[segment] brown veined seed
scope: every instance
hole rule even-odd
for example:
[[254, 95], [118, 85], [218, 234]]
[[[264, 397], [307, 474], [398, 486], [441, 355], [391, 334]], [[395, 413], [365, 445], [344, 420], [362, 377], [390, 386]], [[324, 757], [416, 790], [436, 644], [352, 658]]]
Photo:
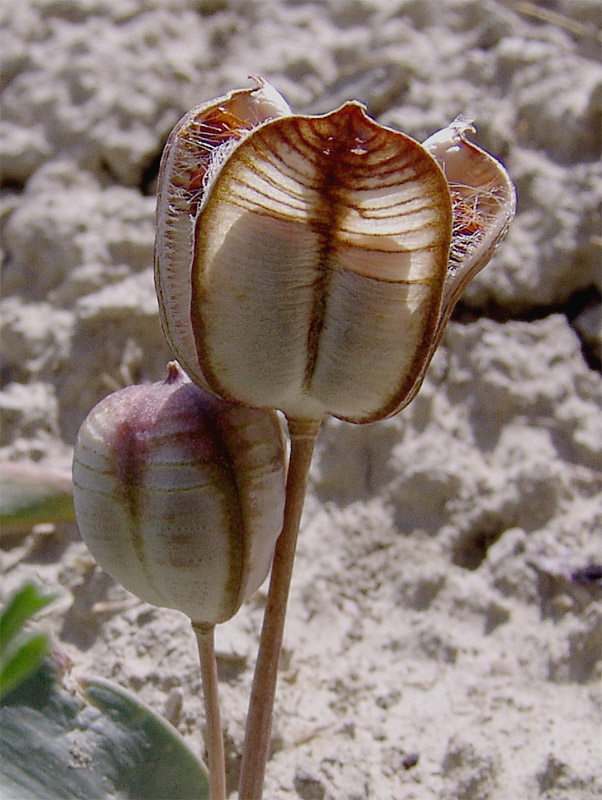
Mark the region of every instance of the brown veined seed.
[[176, 362], [170, 364], [166, 382], [128, 387], [106, 397], [89, 413], [79, 432], [74, 455], [74, 504], [81, 535], [97, 561], [109, 574], [144, 601], [182, 611], [196, 623], [213, 624], [228, 620], [265, 579], [283, 519], [285, 472], [284, 443], [277, 414], [230, 404], [210, 395], [188, 380]]

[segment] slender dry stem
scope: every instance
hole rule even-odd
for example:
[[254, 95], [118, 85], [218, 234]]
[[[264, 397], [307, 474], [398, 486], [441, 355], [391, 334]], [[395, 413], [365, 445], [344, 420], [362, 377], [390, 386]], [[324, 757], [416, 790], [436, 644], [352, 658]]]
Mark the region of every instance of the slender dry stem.
[[192, 625], [196, 636], [200, 661], [206, 719], [206, 747], [208, 755], [209, 781], [209, 800], [225, 800], [226, 793], [225, 763], [223, 737], [221, 726], [217, 669], [214, 646], [214, 625], [204, 624], [198, 624], [193, 622]]
[[282, 643], [287, 604], [298, 532], [306, 491], [307, 481], [315, 443], [321, 424], [321, 420], [288, 420], [291, 443], [291, 449], [287, 479], [284, 521], [282, 532], [276, 544], [271, 579], [248, 713], [239, 787], [239, 800], [260, 800], [262, 796], [265, 770], [269, 749], [279, 659]]

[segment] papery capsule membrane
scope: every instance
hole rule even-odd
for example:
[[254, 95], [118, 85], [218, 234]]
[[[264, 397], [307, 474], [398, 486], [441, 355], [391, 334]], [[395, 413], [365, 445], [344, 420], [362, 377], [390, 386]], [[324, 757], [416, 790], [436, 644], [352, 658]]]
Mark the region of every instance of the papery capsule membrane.
[[515, 189], [507, 172], [499, 161], [466, 138], [466, 132], [474, 132], [473, 125], [459, 117], [447, 127], [429, 137], [422, 145], [431, 153], [442, 167], [450, 188], [453, 212], [453, 231], [448, 274], [445, 290], [444, 305], [453, 305], [466, 286], [489, 261], [495, 248], [503, 238], [515, 213], [516, 205]]
[[290, 113], [289, 107], [275, 89], [261, 79], [257, 79], [255, 88], [235, 91], [194, 108], [185, 115], [173, 129], [166, 144], [158, 181], [157, 214], [157, 229], [155, 251], [155, 281], [163, 330], [173, 352], [185, 354], [194, 346], [189, 320], [191, 296], [191, 272], [194, 250], [195, 221], [204, 200], [208, 188], [230, 150], [254, 128], [268, 120]]

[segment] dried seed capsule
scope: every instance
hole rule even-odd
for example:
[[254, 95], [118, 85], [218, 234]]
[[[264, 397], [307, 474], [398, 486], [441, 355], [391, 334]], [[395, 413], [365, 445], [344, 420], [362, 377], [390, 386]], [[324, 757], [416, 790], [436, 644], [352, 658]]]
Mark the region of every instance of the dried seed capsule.
[[[209, 112], [183, 123], [166, 148], [159, 192], [156, 261], [157, 283], [168, 340], [193, 379], [222, 397], [254, 406], [280, 408], [289, 418], [316, 419], [327, 413], [354, 421], [368, 421], [393, 412], [411, 387], [438, 318], [452, 227], [451, 199], [445, 178], [435, 159], [410, 137], [376, 124], [358, 104], [352, 102], [325, 116], [281, 115], [258, 125], [245, 119], [246, 127], [207, 177], [198, 205], [188, 219], [193, 232], [177, 241], [173, 198], [179, 194], [178, 151], [188, 150], [193, 123], [198, 127]], [[225, 105], [220, 99], [211, 110], [215, 114]], [[185, 297], [189, 308], [171, 299]], [[182, 244], [193, 241], [192, 252]], [[189, 252], [190, 264], [182, 264]]]
[[75, 510], [82, 537], [101, 566], [128, 589], [149, 603], [181, 610], [196, 623], [214, 624], [228, 620], [265, 579], [283, 520], [285, 472], [284, 444], [277, 414], [230, 404], [203, 391], [187, 379], [177, 362], [171, 362], [166, 382], [128, 387], [105, 397], [87, 416], [78, 435], [73, 466]]
[[514, 212], [514, 193], [506, 172], [496, 160], [464, 140], [468, 125], [458, 121], [423, 146], [408, 136], [375, 123], [355, 101], [323, 116], [294, 115], [268, 83], [259, 80], [255, 88], [232, 93], [191, 111], [176, 126], [165, 149], [159, 183], [155, 275], [163, 326], [168, 342], [195, 381], [221, 397], [258, 407], [279, 408], [291, 419], [321, 419], [326, 413], [355, 422], [369, 422], [398, 412], [416, 393], [459, 292], [486, 262]]

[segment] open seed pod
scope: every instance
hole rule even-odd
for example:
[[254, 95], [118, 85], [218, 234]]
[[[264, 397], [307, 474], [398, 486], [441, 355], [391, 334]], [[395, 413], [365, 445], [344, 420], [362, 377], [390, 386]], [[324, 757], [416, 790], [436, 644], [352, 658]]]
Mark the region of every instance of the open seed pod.
[[283, 519], [285, 472], [284, 442], [276, 413], [232, 405], [205, 392], [187, 379], [177, 362], [171, 362], [165, 383], [131, 386], [111, 394], [94, 407], [81, 426], [75, 449], [73, 469], [75, 511], [82, 537], [101, 566], [130, 591], [152, 604], [178, 609], [188, 615], [194, 623], [213, 624], [228, 620], [265, 579]]
[[466, 284], [486, 263], [514, 213], [514, 190], [502, 165], [464, 139], [471, 126], [457, 121], [423, 145], [370, 119], [360, 104], [352, 101], [323, 116], [294, 115], [272, 87], [258, 79], [254, 88], [231, 93], [190, 111], [177, 125], [166, 144], [159, 179], [155, 257], [155, 279], [163, 329], [170, 346], [195, 382], [221, 398], [259, 408], [280, 409], [287, 417], [291, 446], [284, 525], [277, 543], [248, 716], [239, 787], [240, 797], [261, 798], [284, 621], [296, 542], [314, 443], [325, 414], [360, 423], [374, 421], [396, 413], [415, 396], [454, 304]]
[[[496, 160], [464, 141], [466, 126], [454, 125], [428, 147], [369, 119], [361, 105], [353, 101], [324, 116], [293, 115], [271, 86], [260, 80], [255, 88], [233, 93], [191, 111], [175, 128], [165, 149], [159, 183], [155, 272], [163, 326], [169, 343], [194, 380], [219, 396], [253, 406], [282, 409], [289, 419], [321, 419], [326, 413], [355, 422], [369, 422], [396, 413], [415, 394], [460, 289], [486, 262], [514, 211], [514, 194], [506, 172]], [[485, 231], [470, 249], [459, 216], [476, 198], [477, 222]]]

